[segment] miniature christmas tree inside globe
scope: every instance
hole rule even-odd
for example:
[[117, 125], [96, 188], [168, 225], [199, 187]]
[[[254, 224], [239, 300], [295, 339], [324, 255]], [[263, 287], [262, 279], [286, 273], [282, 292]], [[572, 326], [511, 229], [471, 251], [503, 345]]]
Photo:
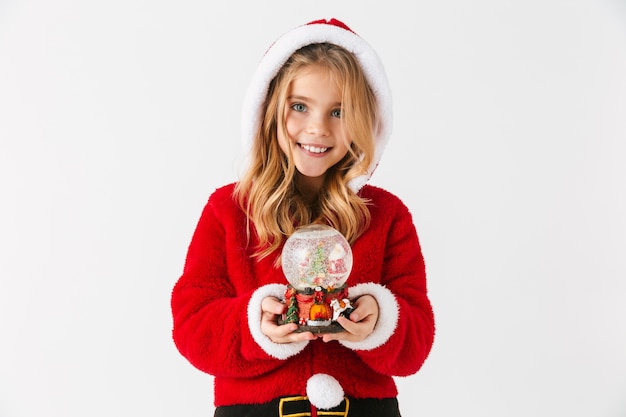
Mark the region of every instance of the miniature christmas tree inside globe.
[[320, 224], [312, 224], [297, 229], [286, 241], [282, 253], [282, 266], [284, 274], [292, 287], [297, 290], [320, 287], [326, 290], [341, 287], [348, 278], [352, 267], [352, 252], [349, 243], [341, 233], [332, 227]]

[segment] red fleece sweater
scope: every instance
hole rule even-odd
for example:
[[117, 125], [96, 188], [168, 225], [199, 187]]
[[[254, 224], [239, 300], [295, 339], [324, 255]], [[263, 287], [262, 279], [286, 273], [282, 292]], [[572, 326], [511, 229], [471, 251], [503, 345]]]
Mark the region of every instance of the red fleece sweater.
[[[352, 245], [353, 266], [347, 285], [351, 288], [359, 284], [365, 288], [372, 288], [381, 310], [378, 326], [391, 328], [382, 330], [382, 340], [353, 344], [316, 340], [308, 342], [287, 354], [281, 354], [284, 345], [274, 344], [259, 333], [255, 314], [248, 314], [261, 308], [250, 301], [260, 288], [272, 288], [271, 284], [288, 284], [281, 269], [273, 266], [276, 257], [270, 256], [258, 262], [250, 256], [256, 242], [247, 243], [245, 215], [232, 198], [234, 183], [216, 190], [210, 197], [203, 211], [190, 244], [183, 272], [172, 292], [173, 334], [174, 341], [181, 354], [198, 369], [215, 376], [215, 406], [262, 403], [284, 395], [306, 395], [306, 383], [313, 374], [329, 374], [340, 383], [346, 395], [358, 398], [375, 398], [394, 397], [398, 394], [392, 376], [406, 376], [417, 372], [430, 352], [434, 337], [434, 316], [427, 292], [424, 261], [411, 214], [398, 197], [382, 189], [367, 184], [358, 193], [371, 201], [372, 226]], [[376, 295], [391, 293], [396, 302], [386, 303]]]

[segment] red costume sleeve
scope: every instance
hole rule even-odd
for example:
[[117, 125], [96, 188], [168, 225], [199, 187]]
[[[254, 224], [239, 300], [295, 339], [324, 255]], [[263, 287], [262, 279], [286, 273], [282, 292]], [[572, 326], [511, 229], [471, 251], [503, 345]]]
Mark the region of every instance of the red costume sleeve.
[[231, 235], [226, 232], [223, 219], [218, 219], [222, 212], [219, 199], [209, 199], [196, 228], [190, 244], [183, 272], [173, 289], [171, 300], [173, 319], [173, 339], [180, 353], [199, 369], [214, 376], [253, 377], [272, 370], [281, 365], [281, 361], [268, 355], [253, 339], [248, 328], [247, 308], [253, 291], [242, 291], [235, 287], [229, 276], [228, 259], [235, 255]]
[[[373, 295], [379, 303], [380, 315], [378, 326], [393, 326], [386, 339], [372, 342], [367, 339], [363, 342], [355, 343], [342, 342], [343, 345], [354, 350], [366, 364], [378, 372], [387, 375], [406, 376], [416, 373], [426, 359], [433, 345], [435, 329], [433, 309], [427, 294], [425, 263], [416, 230], [409, 211], [400, 200], [391, 195], [380, 197], [378, 193], [387, 194], [382, 190], [368, 187], [373, 204], [371, 208], [372, 216], [379, 218], [366, 234], [376, 233], [378, 238], [366, 238], [360, 239], [369, 245], [368, 249], [359, 248], [359, 241], [355, 246], [355, 253], [380, 253], [381, 248], [385, 255], [382, 263], [367, 259], [355, 260], [355, 265], [381, 265], [379, 270], [367, 270], [369, 274], [379, 274], [378, 277], [359, 276], [352, 278], [364, 283], [370, 282], [379, 283], [383, 287], [373, 284], [356, 285], [356, 292], [351, 290], [350, 297], [366, 293]], [[356, 267], [352, 275], [365, 274]], [[392, 293], [395, 303], [388, 301]], [[394, 324], [394, 314], [398, 318]], [[377, 247], [384, 244], [384, 248]]]

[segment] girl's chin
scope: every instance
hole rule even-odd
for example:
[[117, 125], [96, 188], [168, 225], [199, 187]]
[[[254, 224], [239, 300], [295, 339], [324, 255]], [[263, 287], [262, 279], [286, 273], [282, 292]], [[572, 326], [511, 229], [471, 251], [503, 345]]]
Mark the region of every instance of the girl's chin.
[[326, 173], [326, 169], [322, 172], [319, 171], [321, 170], [305, 170], [297, 169], [299, 174], [304, 179], [314, 181], [319, 180], [323, 180]]
[[298, 181], [300, 185], [304, 185], [309, 187], [318, 188], [323, 184], [325, 173], [320, 174], [317, 172], [314, 173], [310, 171], [301, 172], [298, 168]]

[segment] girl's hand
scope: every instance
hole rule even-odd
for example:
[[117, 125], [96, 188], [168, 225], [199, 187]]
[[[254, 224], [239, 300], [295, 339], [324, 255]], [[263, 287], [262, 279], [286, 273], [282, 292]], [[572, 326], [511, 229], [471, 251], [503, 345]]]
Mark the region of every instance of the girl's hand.
[[277, 316], [283, 314], [287, 307], [277, 299], [273, 297], [267, 297], [262, 300], [261, 305], [262, 312], [261, 319], [261, 330], [273, 343], [289, 343], [317, 339], [311, 332], [293, 333], [299, 327], [294, 322], [282, 325], [277, 325]]
[[323, 334], [322, 338], [324, 342], [328, 342], [332, 340], [344, 340], [352, 342], [358, 342], [363, 340], [372, 333], [377, 322], [379, 313], [379, 307], [374, 297], [370, 295], [363, 295], [356, 300], [353, 304], [355, 308], [350, 314], [348, 318], [341, 316], [336, 321], [343, 327], [345, 331], [334, 333]]

